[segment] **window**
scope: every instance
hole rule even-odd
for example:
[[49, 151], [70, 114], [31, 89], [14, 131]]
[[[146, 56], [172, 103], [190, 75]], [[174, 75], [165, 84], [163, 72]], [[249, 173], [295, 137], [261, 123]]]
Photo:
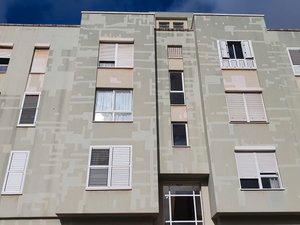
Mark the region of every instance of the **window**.
[[171, 58], [182, 58], [182, 46], [168, 46], [168, 56], [169, 60]]
[[133, 120], [132, 111], [132, 90], [116, 90], [102, 89], [98, 89], [96, 92], [96, 96], [95, 115], [94, 120], [97, 121], [131, 121]]
[[292, 66], [293, 67], [294, 75], [300, 75], [300, 48], [288, 48], [289, 55]]
[[11, 55], [12, 49], [11, 47], [0, 47], [0, 73], [6, 73], [9, 63]]
[[22, 194], [23, 187], [28, 158], [29, 156], [29, 152], [27, 151], [12, 151], [10, 154], [9, 160], [6, 173], [3, 187], [2, 192], [2, 194]]
[[164, 30], [168, 30], [169, 28], [169, 22], [159, 22], [159, 29]]
[[183, 73], [180, 71], [171, 71], [170, 74], [170, 103], [173, 104], [185, 104], [184, 95], [184, 90]]
[[163, 189], [164, 196], [163, 197], [163, 207], [165, 224], [169, 225], [174, 224], [182, 225], [183, 224], [190, 224], [201, 225], [203, 224], [202, 215], [200, 188], [196, 186], [164, 186]]
[[134, 55], [133, 43], [100, 43], [99, 56], [99, 67], [112, 68], [116, 67], [121, 68], [133, 68], [133, 61]]
[[219, 41], [219, 50], [220, 54], [221, 66], [224, 69], [234, 69], [232, 68], [241, 69], [256, 69], [256, 65], [254, 59], [253, 51], [252, 50], [250, 41]]
[[184, 30], [184, 23], [182, 22], [173, 22], [173, 29], [176, 30]]
[[188, 146], [188, 132], [187, 123], [172, 122], [172, 126], [173, 140], [173, 146]]
[[21, 109], [19, 121], [19, 125], [24, 126], [29, 125], [34, 125], [36, 120], [36, 116], [38, 107], [39, 99], [39, 92], [38, 94], [34, 93], [33, 94], [29, 93], [25, 93], [25, 95], [23, 101], [22, 109]]
[[250, 151], [236, 151], [235, 153], [237, 164], [238, 171], [241, 187], [243, 189], [280, 189], [281, 185], [277, 163], [275, 153], [274, 151], [248, 152]]
[[131, 187], [131, 146], [101, 146], [99, 147], [91, 147], [89, 160], [89, 164], [87, 180], [87, 189], [93, 190], [100, 189], [127, 189]]
[[260, 93], [256, 93], [246, 92], [244, 93], [226, 93], [226, 98], [229, 116], [230, 121], [233, 122], [267, 122], [267, 118], [265, 109], [263, 101], [262, 94]]
[[30, 73], [34, 73], [43, 74], [46, 72], [47, 66], [48, 57], [49, 53], [49, 49], [45, 48], [35, 48], [34, 53], [33, 59], [32, 62], [31, 69]]

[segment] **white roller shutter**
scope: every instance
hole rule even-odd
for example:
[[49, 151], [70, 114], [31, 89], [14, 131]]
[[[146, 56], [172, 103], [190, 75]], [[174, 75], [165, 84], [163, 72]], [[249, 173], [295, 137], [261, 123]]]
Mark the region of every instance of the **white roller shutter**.
[[252, 59], [253, 57], [252, 50], [251, 52], [250, 42], [248, 41], [241, 41], [242, 48], [243, 50], [244, 58], [247, 59]]
[[27, 162], [29, 154], [29, 152], [21, 151], [13, 151], [11, 153], [7, 169], [7, 171], [3, 188], [2, 193], [5, 194], [22, 194], [22, 190], [24, 181]]
[[276, 157], [275, 152], [266, 152], [262, 153], [258, 153], [256, 154], [259, 167], [259, 172], [262, 173], [277, 173], [278, 171]]
[[245, 93], [245, 99], [247, 108], [248, 116], [250, 121], [267, 121], [267, 118], [263, 101], [261, 93]]
[[116, 187], [127, 187], [131, 186], [131, 148], [129, 147], [123, 147], [115, 146], [114, 148], [113, 146], [112, 161], [112, 167], [111, 182], [111, 186]]
[[12, 52], [12, 48], [2, 47], [0, 47], [0, 58], [10, 58]]
[[133, 48], [133, 44], [118, 44], [117, 57], [117, 67], [128, 67], [132, 68], [133, 66], [133, 55], [134, 51]]
[[255, 158], [255, 154], [246, 152], [237, 152], [235, 153], [237, 165], [239, 178], [256, 178], [258, 177], [257, 172], [256, 162]]
[[116, 44], [104, 43], [100, 43], [99, 57], [99, 61], [115, 61], [115, 54], [116, 48]]
[[243, 94], [241, 93], [226, 93], [226, 98], [229, 116], [230, 121], [247, 121], [246, 109], [245, 108]]
[[229, 58], [229, 53], [227, 41], [219, 41], [219, 44], [221, 53], [221, 57], [224, 58]]
[[49, 49], [35, 49], [32, 63], [31, 68], [31, 73], [44, 73], [46, 72], [47, 64], [48, 59]]

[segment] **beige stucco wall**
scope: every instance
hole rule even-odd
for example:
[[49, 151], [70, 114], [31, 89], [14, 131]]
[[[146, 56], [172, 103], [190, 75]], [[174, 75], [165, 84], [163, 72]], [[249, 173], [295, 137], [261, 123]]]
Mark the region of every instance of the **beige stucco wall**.
[[133, 88], [133, 69], [117, 69], [113, 68], [115, 69], [98, 69], [97, 78], [97, 87], [102, 88]]

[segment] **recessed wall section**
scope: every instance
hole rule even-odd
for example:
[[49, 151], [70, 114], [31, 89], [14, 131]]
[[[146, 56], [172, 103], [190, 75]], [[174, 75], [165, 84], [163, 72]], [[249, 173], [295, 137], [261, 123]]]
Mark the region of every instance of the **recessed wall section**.
[[44, 74], [29, 74], [27, 83], [26, 88], [26, 92], [41, 92], [43, 88], [44, 76]]
[[98, 69], [97, 78], [97, 87], [100, 88], [133, 88], [133, 70], [131, 69], [118, 69], [112, 68], [114, 69]]
[[172, 105], [171, 108], [171, 121], [174, 122], [187, 122], [187, 109], [185, 105]]
[[258, 71], [250, 70], [222, 70], [223, 79], [224, 83], [224, 87], [226, 91], [242, 91], [240, 90], [247, 91], [256, 91], [261, 90], [259, 83], [257, 72]]
[[181, 59], [177, 59], [171, 58], [173, 59], [168, 59], [169, 61], [169, 70], [181, 70], [182, 72], [183, 68], [183, 60]]

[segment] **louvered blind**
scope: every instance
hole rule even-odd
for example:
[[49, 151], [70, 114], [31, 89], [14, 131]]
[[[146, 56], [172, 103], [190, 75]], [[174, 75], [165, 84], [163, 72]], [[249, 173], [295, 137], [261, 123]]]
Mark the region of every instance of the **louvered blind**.
[[243, 94], [241, 93], [226, 93], [226, 97], [228, 110], [230, 121], [247, 121], [247, 117], [245, 108]]
[[116, 44], [108, 43], [100, 43], [99, 57], [99, 61], [108, 61], [110, 62], [115, 61], [115, 54], [116, 48]]
[[222, 58], [227, 58], [225, 59], [229, 58], [229, 53], [227, 41], [219, 41], [220, 49]]
[[130, 186], [131, 165], [131, 148], [129, 147], [121, 147], [115, 146], [114, 148], [113, 146], [112, 163], [111, 186], [126, 187]]
[[250, 121], [267, 121], [267, 118], [263, 101], [261, 93], [245, 93], [245, 99], [247, 108], [248, 116]]
[[0, 58], [10, 58], [11, 57], [12, 49], [13, 48], [4, 47], [0, 47]]
[[256, 178], [258, 177], [256, 163], [255, 154], [246, 152], [237, 152], [235, 153], [237, 165], [239, 177], [242, 178]]
[[11, 152], [10, 159], [8, 165], [5, 181], [2, 193], [7, 194], [21, 194], [24, 181], [26, 166], [28, 158], [29, 152]]
[[252, 50], [251, 52], [250, 42], [248, 41], [241, 41], [241, 45], [243, 50], [243, 54], [245, 59], [252, 59], [253, 57]]
[[37, 107], [38, 103], [39, 95], [31, 95], [27, 94], [29, 95], [25, 95], [23, 105], [21, 111], [20, 119], [19, 124], [34, 124], [36, 115]]
[[168, 46], [168, 58], [182, 58], [182, 47], [180, 46]]
[[49, 49], [40, 49], [36, 48], [34, 52], [33, 60], [32, 62], [31, 69], [31, 73], [44, 73], [46, 72], [47, 64], [48, 59]]
[[134, 54], [133, 44], [118, 44], [117, 64], [117, 67], [133, 67], [133, 52]]
[[259, 167], [259, 172], [262, 173], [277, 173], [278, 171], [276, 157], [275, 152], [263, 152], [255, 154], [257, 155], [257, 159]]

